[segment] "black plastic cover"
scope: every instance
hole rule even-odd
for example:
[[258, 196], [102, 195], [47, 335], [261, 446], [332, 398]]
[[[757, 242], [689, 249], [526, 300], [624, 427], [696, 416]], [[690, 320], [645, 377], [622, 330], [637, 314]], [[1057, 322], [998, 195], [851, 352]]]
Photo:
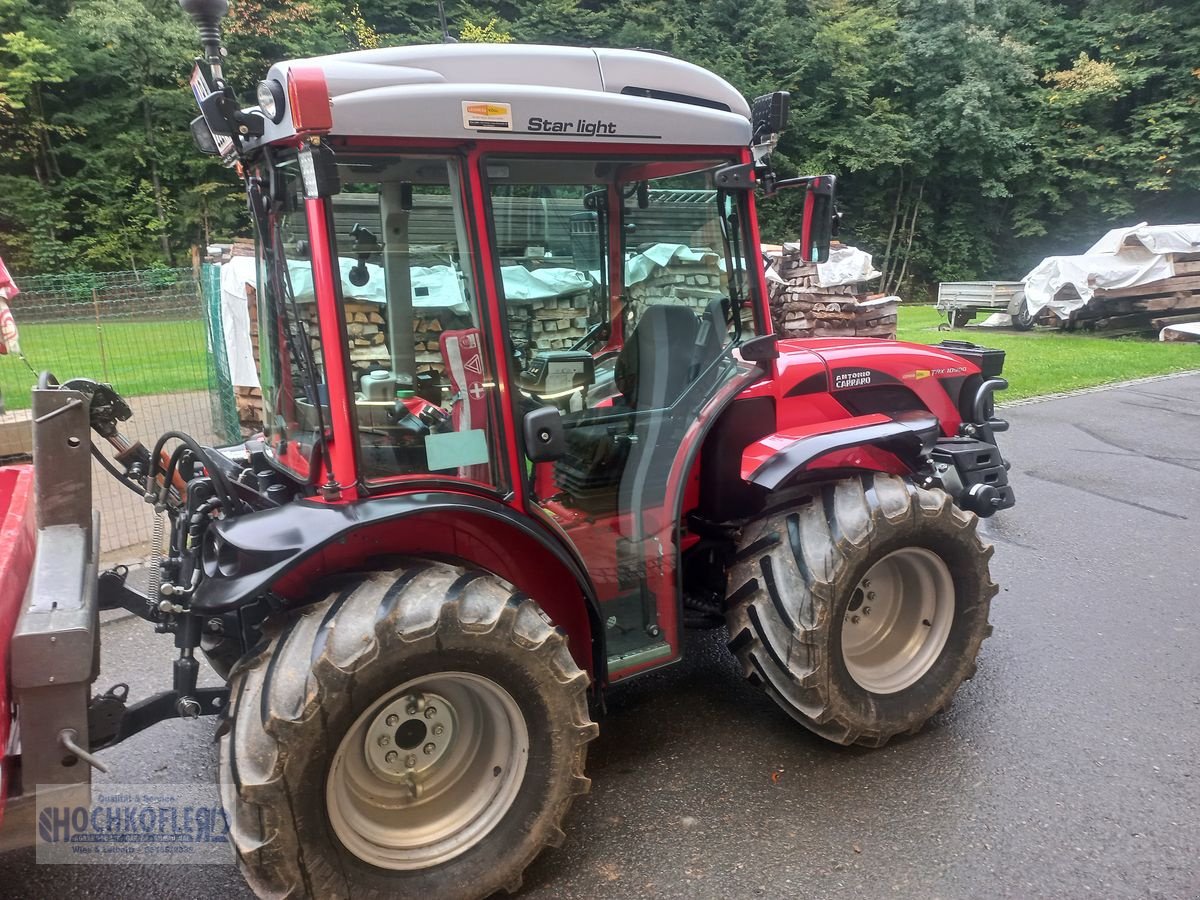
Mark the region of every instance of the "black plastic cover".
[[988, 348], [967, 341], [946, 339], [936, 346], [971, 361], [980, 368], [982, 375], [986, 378], [997, 376], [1001, 374], [1003, 370], [1005, 355], [1005, 351], [1000, 349]]

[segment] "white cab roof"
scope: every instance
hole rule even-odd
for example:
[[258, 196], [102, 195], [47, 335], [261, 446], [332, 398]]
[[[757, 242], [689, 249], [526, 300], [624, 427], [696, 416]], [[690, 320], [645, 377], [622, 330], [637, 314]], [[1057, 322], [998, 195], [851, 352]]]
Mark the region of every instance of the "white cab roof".
[[[334, 135], [464, 139], [555, 140], [697, 146], [744, 147], [751, 141], [750, 110], [745, 98], [727, 82], [705, 69], [664, 55], [643, 51], [509, 44], [440, 44], [370, 50], [277, 63], [267, 76], [286, 84], [288, 70], [295, 67], [321, 67], [330, 91]], [[268, 121], [264, 142], [294, 134], [288, 115], [279, 126]]]

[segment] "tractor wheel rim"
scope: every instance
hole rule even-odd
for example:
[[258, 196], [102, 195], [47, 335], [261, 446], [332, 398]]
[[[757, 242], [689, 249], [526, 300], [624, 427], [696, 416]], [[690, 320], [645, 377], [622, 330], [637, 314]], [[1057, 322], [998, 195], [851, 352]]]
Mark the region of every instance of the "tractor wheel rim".
[[464, 853], [485, 839], [509, 811], [524, 780], [529, 750], [528, 727], [519, 706], [505, 689], [488, 678], [465, 672], [446, 672], [410, 680], [385, 695], [355, 721], [339, 743], [327, 776], [326, 798], [330, 824], [341, 843], [359, 859], [381, 868], [397, 870], [418, 869], [438, 865]]
[[846, 611], [842, 629], [842, 653], [847, 672], [860, 687], [875, 694], [891, 694], [909, 688], [922, 678], [936, 663], [948, 639], [955, 614], [955, 586], [948, 567], [940, 556], [925, 548], [911, 547], [892, 552], [874, 564], [856, 587]]

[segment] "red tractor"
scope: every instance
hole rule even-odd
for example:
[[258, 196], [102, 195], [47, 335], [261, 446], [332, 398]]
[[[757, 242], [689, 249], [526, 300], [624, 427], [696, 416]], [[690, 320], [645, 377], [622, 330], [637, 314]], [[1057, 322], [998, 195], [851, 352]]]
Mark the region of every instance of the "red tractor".
[[[786, 93], [751, 103], [715, 74], [657, 53], [539, 46], [451, 45], [383, 49], [275, 64], [257, 90], [258, 106], [242, 109], [221, 74], [220, 0], [181, 0], [200, 26], [204, 52], [192, 80], [202, 113], [191, 126], [199, 147], [239, 167], [255, 229], [263, 433], [239, 447], [214, 449], [173, 431], [148, 450], [118, 432], [130, 409], [107, 384], [44, 381], [35, 392], [41, 508], [38, 559], [12, 652], [26, 784], [79, 784], [95, 751], [166, 717], [219, 714], [221, 792], [233, 843], [248, 881], [260, 895], [478, 897], [515, 888], [542, 847], [559, 843], [571, 801], [588, 790], [585, 751], [599, 731], [590, 711], [609, 687], [679, 660], [685, 629], [725, 627], [745, 674], [803, 726], [834, 742], [875, 747], [921, 728], [973, 673], [995, 591], [977, 519], [1013, 504], [991, 396], [1002, 387], [1003, 354], [958, 341], [931, 347], [876, 340], [780, 340], [771, 328], [754, 193], [802, 188], [805, 258], [825, 258], [835, 217], [831, 176], [776, 181], [768, 157], [786, 116]], [[86, 423], [116, 448], [113, 474], [151, 501], [168, 525], [144, 590], [118, 569], [56, 587], [50, 572], [95, 565], [93, 523], [61, 498], [64, 475], [87, 488]], [[119, 690], [89, 697], [96, 607], [129, 609], [175, 637], [173, 689], [129, 707]], [[52, 640], [68, 627], [79, 656], [54, 685]], [[228, 688], [197, 688], [198, 652], [228, 681]]]

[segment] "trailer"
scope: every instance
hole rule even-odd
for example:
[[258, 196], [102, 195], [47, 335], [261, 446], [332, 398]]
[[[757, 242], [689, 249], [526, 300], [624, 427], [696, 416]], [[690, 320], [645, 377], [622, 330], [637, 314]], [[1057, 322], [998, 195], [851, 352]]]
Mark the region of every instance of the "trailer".
[[1027, 313], [1023, 282], [989, 281], [972, 282], [944, 282], [939, 284], [936, 309], [945, 314], [950, 325], [954, 328], [963, 328], [982, 311], [1008, 313], [1011, 317], [1013, 326], [1021, 330], [1028, 330], [1034, 323], [1034, 317]]

